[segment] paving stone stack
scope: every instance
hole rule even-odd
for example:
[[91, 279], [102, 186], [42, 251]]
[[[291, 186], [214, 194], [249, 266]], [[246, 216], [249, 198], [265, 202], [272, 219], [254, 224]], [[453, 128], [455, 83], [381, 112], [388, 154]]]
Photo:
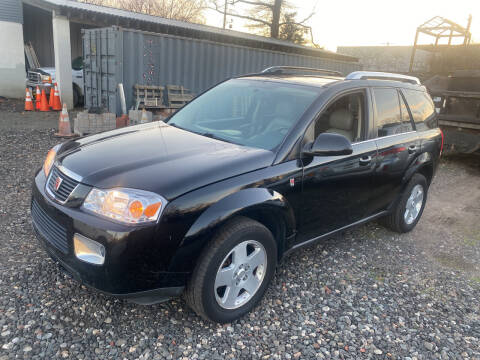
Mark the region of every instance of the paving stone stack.
[[84, 111], [78, 113], [74, 121], [74, 132], [79, 135], [92, 134], [115, 129], [116, 127], [116, 117], [114, 113], [104, 113], [100, 114], [92, 113], [88, 113], [88, 111]]

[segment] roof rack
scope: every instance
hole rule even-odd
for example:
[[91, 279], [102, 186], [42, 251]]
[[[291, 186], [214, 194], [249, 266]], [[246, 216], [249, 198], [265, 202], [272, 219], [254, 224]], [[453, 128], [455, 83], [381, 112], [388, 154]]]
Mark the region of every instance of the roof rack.
[[322, 74], [326, 75], [343, 76], [342, 72], [332, 70], [324, 69], [320, 69], [304, 67], [290, 66], [273, 66], [265, 69], [260, 73], [265, 74], [278, 74], [287, 73], [283, 71], [286, 71], [293, 70], [308, 72], [313, 72]]
[[381, 72], [360, 71], [356, 71], [347, 75], [345, 79], [348, 80], [359, 80], [361, 79], [366, 80], [370, 79], [385, 80], [392, 80], [405, 82], [417, 85], [421, 84], [420, 80], [416, 77], [401, 74]]

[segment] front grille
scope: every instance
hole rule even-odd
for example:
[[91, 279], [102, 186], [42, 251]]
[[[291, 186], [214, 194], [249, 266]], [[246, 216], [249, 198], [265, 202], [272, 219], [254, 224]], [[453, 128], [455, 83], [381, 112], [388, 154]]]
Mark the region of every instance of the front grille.
[[67, 254], [69, 249], [68, 245], [66, 229], [49, 216], [40, 206], [37, 201], [33, 199], [31, 209], [32, 219], [35, 226], [38, 232], [50, 243], [59, 250], [65, 254]]
[[28, 71], [28, 80], [32, 81], [33, 82], [40, 82], [41, 78], [41, 76], [40, 74], [36, 72]]
[[[68, 177], [62, 173], [55, 167], [53, 167], [47, 184], [48, 188], [55, 198], [61, 202], [65, 202], [75, 188], [78, 184], [77, 181]], [[61, 179], [61, 183], [58, 189], [55, 189], [58, 177]]]

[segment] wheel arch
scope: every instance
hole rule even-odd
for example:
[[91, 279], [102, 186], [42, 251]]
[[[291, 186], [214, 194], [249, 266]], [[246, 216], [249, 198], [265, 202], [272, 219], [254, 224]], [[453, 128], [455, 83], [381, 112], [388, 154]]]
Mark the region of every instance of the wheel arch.
[[286, 249], [286, 239], [294, 233], [296, 228], [296, 221], [293, 210], [287, 199], [277, 192], [264, 188], [248, 188], [231, 194], [207, 208], [197, 219], [189, 229], [184, 238], [180, 247], [187, 246], [193, 242], [202, 241], [201, 248], [203, 249], [217, 229], [233, 218], [239, 216], [246, 217], [259, 222], [269, 229], [277, 242], [279, 259]]
[[433, 156], [428, 152], [423, 152], [411, 163], [409, 167], [405, 173], [403, 180], [403, 185], [406, 186], [414, 174], [419, 173], [423, 175], [426, 179], [429, 187], [434, 175], [434, 171]]
[[427, 181], [427, 185], [430, 186], [431, 182], [432, 181], [434, 172], [433, 165], [432, 163], [426, 163], [416, 171], [419, 173], [423, 175], [426, 179]]

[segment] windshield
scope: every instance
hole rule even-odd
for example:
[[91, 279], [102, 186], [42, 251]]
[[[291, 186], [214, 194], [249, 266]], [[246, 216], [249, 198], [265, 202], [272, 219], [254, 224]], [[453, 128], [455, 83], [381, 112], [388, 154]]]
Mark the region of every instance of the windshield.
[[278, 146], [289, 131], [313, 102], [319, 93], [317, 89], [300, 85], [284, 84], [277, 82], [246, 79], [232, 79], [213, 88], [188, 104], [169, 119], [169, 124], [196, 133], [241, 145], [271, 150]]

